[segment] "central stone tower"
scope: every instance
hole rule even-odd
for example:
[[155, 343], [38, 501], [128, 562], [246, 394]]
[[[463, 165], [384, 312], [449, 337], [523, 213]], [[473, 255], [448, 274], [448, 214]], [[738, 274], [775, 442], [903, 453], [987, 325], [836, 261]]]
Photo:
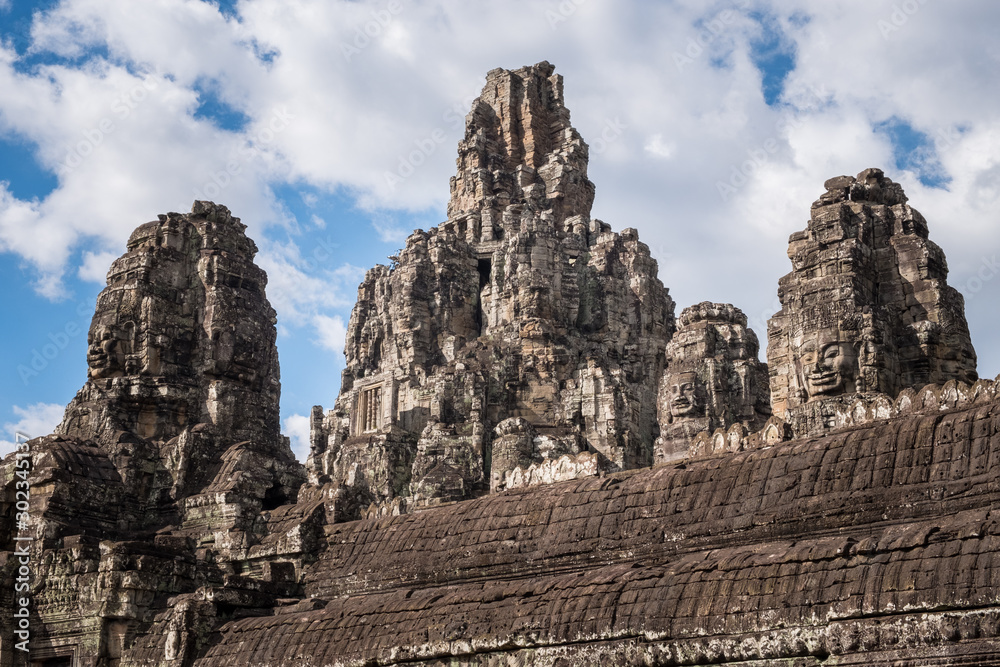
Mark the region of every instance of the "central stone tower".
[[313, 409], [310, 473], [313, 482], [334, 484], [350, 515], [370, 503], [402, 498], [422, 504], [465, 498], [504, 487], [506, 473], [567, 455], [591, 454], [605, 470], [649, 466], [657, 430], [656, 399], [666, 344], [674, 330], [674, 304], [657, 276], [657, 265], [631, 228], [618, 233], [590, 215], [595, 187], [587, 177], [588, 146], [572, 126], [564, 103], [562, 78], [545, 62], [513, 71], [494, 69], [467, 117], [465, 138], [459, 143], [458, 174], [451, 179], [447, 221], [428, 231], [414, 231], [391, 267], [377, 266], [366, 274], [349, 325], [341, 393], [333, 410]]

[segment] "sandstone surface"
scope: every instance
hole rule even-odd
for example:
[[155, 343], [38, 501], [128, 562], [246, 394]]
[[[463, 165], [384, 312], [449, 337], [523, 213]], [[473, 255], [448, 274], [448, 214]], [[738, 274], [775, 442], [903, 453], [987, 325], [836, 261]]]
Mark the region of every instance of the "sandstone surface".
[[[31, 544], [32, 664], [116, 665], [147, 615], [169, 603], [165, 596], [194, 590], [210, 582], [220, 585], [235, 573], [232, 562], [244, 559], [267, 532], [269, 511], [294, 501], [306, 475], [279, 430], [279, 381], [274, 312], [265, 298], [266, 274], [252, 262], [257, 246], [244, 234], [245, 226], [223, 206], [196, 201], [190, 214], [171, 213], [138, 227], [129, 239], [126, 253], [112, 264], [88, 334], [88, 380], [70, 404], [55, 434], [31, 441], [30, 515], [25, 531], [17, 527], [19, 469], [13, 454], [0, 467], [4, 492], [0, 529], [4, 609], [13, 609], [13, 575], [21, 564], [13, 549]], [[11, 614], [3, 613], [0, 665], [13, 665]], [[14, 542], [15, 532], [29, 542]]]
[[758, 361], [759, 344], [755, 333], [747, 327], [747, 317], [733, 305], [706, 302], [684, 309], [679, 319], [677, 332], [666, 347], [667, 367], [660, 384], [658, 398], [660, 435], [655, 444], [654, 457], [657, 463], [682, 459], [691, 455], [690, 448], [696, 435], [703, 432], [709, 433], [736, 425], [749, 432], [761, 430], [771, 413], [767, 366]]

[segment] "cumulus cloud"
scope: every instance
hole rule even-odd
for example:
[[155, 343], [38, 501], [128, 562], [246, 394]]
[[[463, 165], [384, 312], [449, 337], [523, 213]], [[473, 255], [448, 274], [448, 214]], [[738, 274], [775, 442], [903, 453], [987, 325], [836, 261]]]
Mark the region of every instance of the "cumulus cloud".
[[[15, 252], [30, 262], [38, 272], [37, 290], [53, 299], [63, 295], [61, 279], [73, 250], [81, 240], [92, 239], [102, 246], [121, 247], [133, 227], [165, 210], [187, 210], [199, 193], [215, 188], [235, 209], [255, 212], [248, 222], [252, 227], [280, 221], [281, 215], [269, 191], [260, 187], [262, 175], [276, 168], [268, 147], [252, 145], [246, 135], [225, 131], [192, 116], [198, 105], [198, 95], [164, 74], [135, 74], [126, 67], [100, 63], [77, 69], [61, 66], [40, 67], [36, 76], [16, 72], [10, 52], [0, 65], [0, 86], [6, 91], [0, 102], [0, 129], [35, 142], [37, 160], [58, 177], [58, 187], [42, 200], [23, 201], [15, 197], [5, 185], [0, 190], [0, 249]], [[93, 274], [93, 262], [84, 271]]]
[[643, 149], [657, 157], [665, 159], [672, 157], [676, 149], [676, 145], [673, 142], [664, 140], [662, 133], [656, 133], [650, 137], [649, 141], [644, 145]]
[[407, 225], [399, 221], [397, 216], [389, 215], [383, 211], [373, 216], [372, 223], [380, 241], [387, 243], [395, 243], [402, 247], [407, 237], [412, 231], [412, 225]]
[[17, 441], [23, 442], [25, 437], [30, 438], [40, 437], [52, 433], [61, 421], [66, 407], [58, 404], [37, 403], [24, 407], [13, 405], [13, 413], [20, 419], [16, 422], [9, 422], [4, 424], [4, 432], [11, 440], [0, 440], [0, 458], [15, 450]]
[[264, 269], [268, 277], [266, 292], [268, 299], [277, 312], [279, 324], [287, 334], [288, 327], [316, 326], [317, 318], [324, 313], [334, 310], [349, 308], [353, 303], [356, 287], [364, 275], [364, 269], [348, 264], [332, 267], [328, 266], [337, 244], [332, 233], [318, 236], [305, 250], [294, 242], [266, 242], [263, 249], [256, 259], [256, 263]]
[[83, 280], [100, 284], [104, 284], [106, 282], [108, 270], [112, 262], [120, 256], [120, 254], [112, 251], [105, 251], [99, 252], [85, 251], [83, 254], [83, 260], [78, 272], [79, 277]]
[[310, 449], [310, 421], [309, 417], [298, 414], [292, 414], [283, 420], [283, 426], [284, 434], [288, 436], [291, 442], [292, 451], [300, 462], [304, 463], [308, 457]]
[[347, 330], [342, 318], [336, 316], [332, 317], [323, 315], [316, 315], [313, 319], [313, 324], [318, 336], [316, 342], [323, 348], [340, 354], [344, 353]]
[[[232, 16], [198, 0], [165, 0], [151, 5], [100, 0], [65, 0], [35, 18], [31, 51], [78, 58], [61, 64], [17, 67], [25, 55], [0, 47], [0, 131], [33, 141], [39, 162], [59, 177], [57, 189], [40, 200], [22, 200], [0, 187], [0, 248], [26, 258], [38, 271], [37, 290], [53, 298], [62, 294], [60, 278], [79, 246], [119, 248], [135, 223], [168, 209], [183, 210], [198, 193], [224, 201], [249, 224], [270, 277], [269, 296], [286, 325], [333, 329], [333, 310], [346, 308], [354, 297], [314, 256], [315, 248], [267, 240], [266, 230], [298, 225], [275, 190], [280, 184], [303, 183], [319, 191], [348, 192], [356, 204], [372, 212], [374, 239], [402, 242], [408, 213], [443, 210], [465, 115], [488, 70], [550, 60], [565, 78], [565, 96], [577, 128], [593, 147], [589, 175], [598, 187], [594, 213], [618, 229], [635, 226], [660, 260], [661, 276], [681, 306], [705, 299], [734, 302], [749, 313], [773, 312], [777, 279], [790, 268], [784, 253], [788, 233], [802, 228], [825, 179], [879, 165], [905, 186], [912, 203], [930, 219], [932, 237], [944, 246], [957, 284], [976, 274], [986, 249], [1000, 247], [997, 176], [1000, 172], [1000, 90], [993, 84], [1000, 55], [993, 34], [1000, 6], [990, 2], [881, 4], [855, 0], [816, 4], [807, 0], [655, 3], [592, 0], [582, 4], [531, 0], [477, 4], [454, 0], [402, 4], [402, 10], [386, 15], [380, 2], [243, 0]], [[930, 139], [919, 159], [895, 165], [901, 147], [877, 127], [891, 121]], [[208, 99], [246, 120], [225, 127], [201, 111]], [[974, 333], [978, 347], [994, 346], [998, 335], [981, 317]], [[98, 259], [85, 255], [80, 274], [96, 278]], [[595, 150], [609, 122], [621, 129], [601, 150]], [[944, 172], [944, 185], [927, 184], [927, 170]], [[777, 74], [760, 63], [788, 61]], [[330, 230], [314, 219], [309, 230]]]

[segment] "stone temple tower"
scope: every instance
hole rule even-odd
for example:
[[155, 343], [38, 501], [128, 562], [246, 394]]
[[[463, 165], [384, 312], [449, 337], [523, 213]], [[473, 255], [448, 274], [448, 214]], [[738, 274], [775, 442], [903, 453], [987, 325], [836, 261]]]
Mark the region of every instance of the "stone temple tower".
[[332, 411], [313, 410], [310, 474], [314, 482], [333, 484], [359, 507], [403, 496], [423, 504], [465, 498], [502, 486], [504, 472], [566, 455], [590, 452], [609, 470], [650, 465], [657, 428], [655, 394], [664, 363], [664, 348], [674, 329], [673, 303], [657, 276], [657, 265], [632, 228], [615, 234], [606, 223], [590, 218], [595, 186], [587, 178], [588, 146], [572, 126], [564, 103], [562, 78], [545, 62], [513, 71], [493, 70], [467, 117], [465, 138], [459, 143], [457, 175], [451, 179], [447, 221], [428, 231], [414, 231], [392, 267], [377, 266], [366, 274], [349, 324], [341, 395]]
[[689, 455], [693, 438], [700, 432], [709, 432], [739, 424], [747, 432], [759, 431], [771, 414], [767, 366], [758, 360], [759, 344], [756, 334], [747, 325], [747, 318], [741, 310], [732, 305], [705, 302], [684, 309], [678, 320], [678, 330], [666, 347], [667, 368], [660, 382], [658, 405], [661, 431], [654, 448], [654, 461], [658, 463], [682, 459]]
[[[189, 214], [169, 213], [138, 227], [128, 239], [127, 252], [111, 264], [106, 288], [100, 293], [88, 337], [88, 379], [67, 408], [56, 436], [97, 446], [124, 482], [130, 502], [104, 501], [94, 503], [115, 515], [117, 528], [131, 532], [176, 522], [193, 536], [229, 530], [217, 543], [230, 540], [233, 546], [245, 545], [244, 533], [252, 531], [253, 515], [245, 507], [268, 507], [294, 499], [304, 475], [279, 427], [280, 386], [274, 311], [264, 295], [268, 277], [253, 261], [258, 248], [245, 234], [246, 226], [224, 206], [198, 200]], [[69, 503], [85, 515], [86, 500], [78, 496]], [[248, 471], [234, 476], [232, 467], [246, 464]]]
[[894, 397], [903, 389], [956, 380], [972, 383], [977, 379], [976, 358], [964, 313], [964, 298], [946, 282], [948, 270], [943, 251], [929, 239], [927, 222], [919, 212], [909, 206], [902, 188], [877, 169], [867, 169], [855, 177], [842, 176], [826, 181], [827, 192], [813, 204], [807, 229], [791, 235], [788, 253], [794, 270], [779, 281], [779, 293], [782, 309], [769, 321], [767, 353], [774, 413], [788, 421], [797, 434], [817, 432], [828, 426], [833, 413], [858, 393], [875, 392]]

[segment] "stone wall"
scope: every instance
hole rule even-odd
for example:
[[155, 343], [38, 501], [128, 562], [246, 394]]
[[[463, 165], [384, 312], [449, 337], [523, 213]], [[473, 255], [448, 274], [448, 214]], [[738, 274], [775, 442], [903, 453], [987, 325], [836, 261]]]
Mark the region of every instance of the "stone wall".
[[615, 665], [755, 664], [935, 664], [1000, 665], [1000, 525], [995, 509], [999, 491], [993, 472], [1000, 463], [1000, 403], [988, 396], [981, 404], [962, 410], [927, 413], [764, 449], [504, 493], [447, 507], [332, 526], [321, 558], [306, 574], [305, 589], [314, 608], [231, 622], [218, 629], [215, 643], [196, 664], [256, 666], [270, 664], [449, 664]]

